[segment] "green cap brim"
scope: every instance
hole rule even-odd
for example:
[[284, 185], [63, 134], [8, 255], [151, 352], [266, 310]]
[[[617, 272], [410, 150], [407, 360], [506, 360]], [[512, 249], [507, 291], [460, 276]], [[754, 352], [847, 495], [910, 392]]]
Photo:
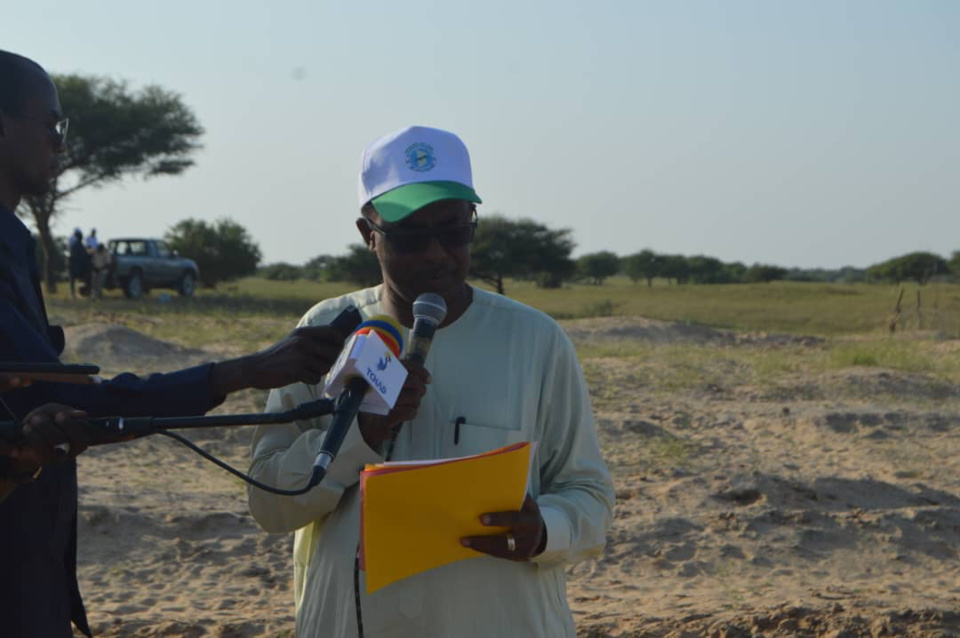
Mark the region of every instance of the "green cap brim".
[[482, 203], [481, 199], [472, 188], [458, 182], [442, 181], [423, 182], [404, 185], [389, 191], [372, 200], [372, 204], [383, 219], [388, 222], [398, 222], [423, 207], [438, 201], [450, 199], [466, 200], [475, 203]]

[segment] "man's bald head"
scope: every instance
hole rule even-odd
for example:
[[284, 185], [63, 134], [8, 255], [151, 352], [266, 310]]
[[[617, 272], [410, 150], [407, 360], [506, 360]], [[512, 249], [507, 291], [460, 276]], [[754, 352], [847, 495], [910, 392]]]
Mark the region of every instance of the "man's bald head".
[[49, 191], [53, 180], [59, 171], [58, 156], [63, 149], [63, 139], [60, 121], [62, 116], [58, 93], [50, 77], [38, 64], [25, 57], [0, 50], [0, 204], [13, 211], [23, 195], [42, 195]]
[[0, 50], [0, 110], [17, 113], [21, 111], [25, 101], [41, 83], [49, 82], [49, 77], [41, 66], [28, 58], [11, 52]]

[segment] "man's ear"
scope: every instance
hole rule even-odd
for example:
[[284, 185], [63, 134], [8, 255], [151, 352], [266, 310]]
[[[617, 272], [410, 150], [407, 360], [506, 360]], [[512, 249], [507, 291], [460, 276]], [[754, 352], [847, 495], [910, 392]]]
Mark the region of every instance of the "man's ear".
[[374, 250], [375, 246], [374, 241], [374, 234], [371, 228], [367, 224], [364, 218], [361, 217], [356, 220], [356, 226], [362, 237], [366, 246], [371, 250]]

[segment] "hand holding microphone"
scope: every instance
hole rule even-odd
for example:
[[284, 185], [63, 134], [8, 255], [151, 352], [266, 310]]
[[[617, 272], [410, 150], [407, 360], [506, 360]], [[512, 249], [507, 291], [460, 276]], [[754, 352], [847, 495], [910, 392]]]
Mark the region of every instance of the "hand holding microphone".
[[244, 388], [268, 389], [281, 387], [298, 382], [314, 385], [328, 372], [340, 353], [346, 339], [361, 320], [359, 311], [351, 306], [337, 317], [330, 325], [301, 327], [296, 329], [285, 338], [266, 349], [251, 355], [215, 364], [210, 382], [216, 395], [225, 395]]
[[431, 380], [429, 372], [421, 366], [407, 366], [408, 375], [393, 409], [385, 416], [366, 413], [360, 413], [357, 418], [361, 434], [368, 446], [375, 450], [392, 437], [394, 428], [406, 421], [412, 420], [416, 415], [421, 401]]
[[429, 372], [423, 367], [436, 330], [446, 316], [446, 304], [442, 296], [431, 293], [424, 293], [419, 296], [413, 305], [414, 322], [411, 333], [404, 364], [408, 371], [408, 377], [394, 407], [388, 415], [380, 416], [369, 414], [362, 414], [357, 418], [361, 433], [366, 443], [373, 449], [378, 449], [382, 444], [395, 436], [397, 428], [404, 422], [413, 420], [416, 416], [422, 398], [426, 392], [426, 386], [432, 382]]

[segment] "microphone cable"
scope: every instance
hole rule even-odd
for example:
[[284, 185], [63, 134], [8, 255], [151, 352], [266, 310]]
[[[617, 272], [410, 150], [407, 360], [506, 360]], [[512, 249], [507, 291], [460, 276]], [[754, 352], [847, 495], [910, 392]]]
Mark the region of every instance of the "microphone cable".
[[221, 468], [252, 486], [272, 494], [284, 496], [297, 496], [305, 494], [316, 486], [313, 476], [309, 477], [306, 484], [300, 488], [292, 490], [286, 490], [266, 485], [237, 469], [203, 449], [182, 435], [166, 430], [157, 430], [156, 433], [176, 440], [206, 460]]
[[[114, 435], [129, 433], [134, 439], [157, 434], [176, 440], [192, 451], [250, 485], [272, 494], [284, 496], [298, 496], [306, 493], [321, 482], [325, 474], [325, 468], [315, 468], [304, 486], [290, 490], [270, 486], [260, 482], [203, 449], [187, 438], [170, 430], [172, 429], [228, 426], [265, 425], [285, 423], [337, 413], [339, 406], [332, 399], [323, 399], [303, 404], [285, 412], [230, 415], [184, 417], [134, 417], [130, 418], [112, 417], [93, 419]], [[0, 398], [0, 407], [7, 410], [15, 420], [10, 422], [0, 422], [0, 434], [7, 437], [20, 426], [15, 425], [19, 420], [7, 404]]]

